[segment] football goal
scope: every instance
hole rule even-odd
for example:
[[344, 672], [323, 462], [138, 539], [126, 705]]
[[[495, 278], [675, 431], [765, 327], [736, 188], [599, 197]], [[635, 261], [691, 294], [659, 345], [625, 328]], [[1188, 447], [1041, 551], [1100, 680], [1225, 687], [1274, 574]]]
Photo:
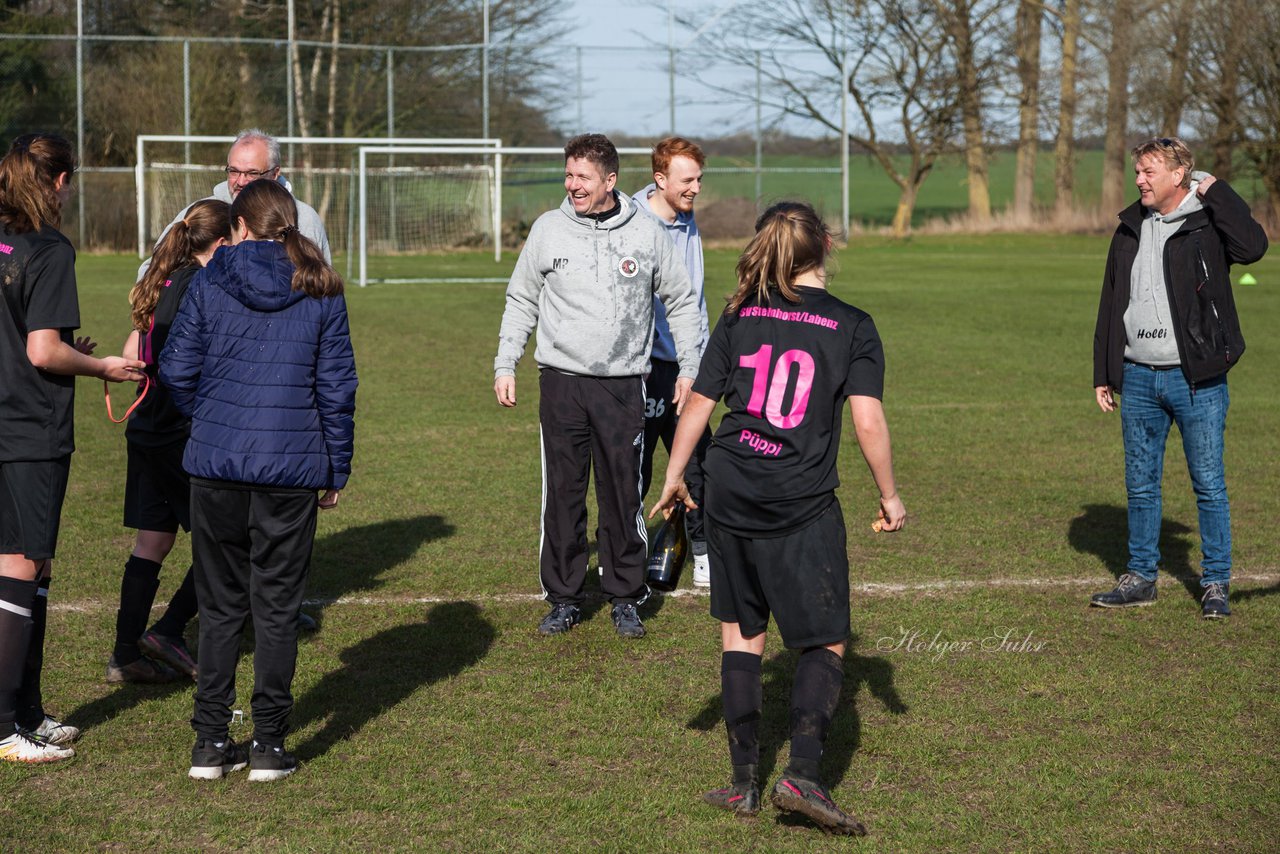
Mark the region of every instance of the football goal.
[[[421, 264], [415, 274], [371, 276], [369, 257], [382, 258], [440, 248], [461, 248], [491, 245], [495, 262], [502, 260], [504, 163], [513, 157], [550, 158], [562, 164], [562, 147], [505, 147], [500, 145], [440, 144], [396, 146], [366, 145], [358, 148], [357, 241], [358, 266], [355, 280], [362, 286], [372, 282], [387, 283], [444, 282], [455, 283], [507, 281], [502, 277], [448, 278], [424, 274]], [[649, 156], [649, 148], [619, 148], [619, 155]], [[436, 228], [450, 243], [431, 243], [424, 233]], [[560, 178], [550, 174], [538, 183], [559, 184]]]
[[[481, 155], [475, 164], [455, 162], [435, 173], [429, 181], [417, 176], [421, 169], [402, 169], [391, 152], [368, 178], [381, 215], [373, 222], [380, 252], [425, 251], [488, 243], [492, 174]], [[351, 276], [350, 257], [355, 240], [358, 149], [373, 144], [394, 151], [403, 146], [468, 146], [482, 152], [500, 147], [500, 140], [476, 138], [402, 138], [278, 137], [282, 152], [282, 174], [296, 196], [317, 209], [326, 226], [332, 251], [348, 255], [347, 277]], [[210, 196], [215, 186], [225, 180], [225, 157], [233, 136], [143, 135], [137, 136], [135, 174], [139, 258], [148, 256], [155, 240], [176, 214], [192, 202]]]

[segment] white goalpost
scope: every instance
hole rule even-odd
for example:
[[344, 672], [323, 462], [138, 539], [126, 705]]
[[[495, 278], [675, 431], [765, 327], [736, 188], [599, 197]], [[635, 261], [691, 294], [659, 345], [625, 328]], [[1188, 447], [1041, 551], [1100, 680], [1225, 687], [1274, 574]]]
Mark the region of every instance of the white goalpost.
[[[368, 262], [373, 232], [382, 230], [380, 214], [385, 214], [385, 201], [371, 190], [369, 178], [376, 173], [371, 161], [384, 157], [401, 157], [400, 166], [380, 166], [376, 168], [393, 176], [392, 181], [417, 181], [425, 186], [412, 186], [402, 194], [408, 204], [418, 204], [429, 210], [440, 191], [430, 186], [458, 180], [458, 176], [474, 176], [488, 180], [488, 197], [481, 202], [478, 198], [467, 209], [471, 211], [487, 210], [486, 236], [492, 241], [494, 260], [500, 263], [502, 254], [503, 156], [563, 156], [563, 147], [522, 147], [472, 144], [380, 145], [369, 144], [359, 147], [357, 160], [358, 180], [358, 267], [357, 282], [363, 287], [372, 281], [382, 283], [449, 282], [453, 283], [502, 282], [505, 278], [443, 278], [436, 277], [370, 278]], [[435, 164], [413, 166], [403, 161], [415, 155], [428, 156]], [[650, 155], [649, 148], [618, 148], [619, 155]], [[463, 160], [458, 166], [440, 165], [439, 161], [452, 158]], [[472, 220], [477, 228], [481, 219], [477, 213]], [[470, 185], [475, 192], [480, 185], [476, 183]], [[401, 247], [391, 246], [394, 252]]]
[[[148, 256], [152, 243], [176, 213], [198, 199], [207, 197], [214, 186], [224, 180], [226, 148], [234, 141], [234, 136], [212, 135], [139, 135], [136, 139], [135, 187], [136, 191], [138, 252], [141, 259]], [[285, 164], [283, 172], [301, 198], [317, 209], [324, 218], [333, 248], [346, 250], [350, 259], [355, 226], [356, 150], [362, 146], [376, 145], [394, 150], [410, 146], [469, 146], [483, 151], [498, 148], [502, 141], [492, 138], [397, 137], [281, 137], [275, 139], [295, 155], [293, 164]], [[467, 235], [457, 235], [439, 226], [443, 223], [465, 224], [467, 206], [479, 199], [488, 199], [491, 194], [474, 186], [477, 177], [463, 171], [458, 174], [456, 200], [452, 203], [464, 214], [445, 217], [420, 230], [423, 235], [436, 236], [445, 243], [475, 238]], [[386, 175], [390, 188], [385, 196], [393, 230], [405, 231], [396, 218], [407, 206], [397, 200], [395, 179], [390, 171]], [[156, 149], [163, 149], [164, 155], [154, 156]], [[394, 158], [387, 167], [394, 170]]]

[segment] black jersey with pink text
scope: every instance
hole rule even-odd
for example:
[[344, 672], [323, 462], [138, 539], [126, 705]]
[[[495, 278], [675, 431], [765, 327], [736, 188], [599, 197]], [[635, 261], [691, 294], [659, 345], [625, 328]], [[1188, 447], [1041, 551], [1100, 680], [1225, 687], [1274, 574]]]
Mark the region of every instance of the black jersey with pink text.
[[779, 537], [803, 527], [829, 506], [839, 482], [836, 466], [844, 401], [852, 395], [882, 398], [884, 370], [883, 347], [871, 317], [820, 288], [800, 287], [798, 303], [789, 303], [773, 292], [770, 303], [748, 302], [734, 315], [723, 316], [711, 336], [692, 390], [706, 397], [723, 401], [727, 409], [705, 458], [707, 516], [720, 527], [741, 537]]

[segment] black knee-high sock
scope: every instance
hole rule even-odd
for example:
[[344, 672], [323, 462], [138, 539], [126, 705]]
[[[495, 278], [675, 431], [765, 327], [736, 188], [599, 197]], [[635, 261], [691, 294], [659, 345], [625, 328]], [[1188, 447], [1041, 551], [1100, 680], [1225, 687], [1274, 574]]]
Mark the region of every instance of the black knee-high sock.
[[827, 733], [836, 709], [843, 681], [842, 658], [824, 647], [806, 649], [798, 660], [791, 698], [791, 752], [789, 764], [784, 773], [815, 781], [819, 780], [819, 766]]
[[758, 729], [762, 707], [761, 656], [739, 651], [727, 651], [722, 654], [721, 676], [722, 680], [722, 701], [735, 783], [747, 783], [754, 779], [756, 766], [759, 760]]
[[126, 563], [121, 585], [120, 604], [117, 614], [116, 635], [114, 654], [117, 664], [126, 665], [138, 660], [142, 656], [137, 646], [137, 640], [146, 629], [155, 594], [158, 587], [161, 564], [132, 554]]
[[18, 726], [28, 729], [34, 729], [40, 726], [45, 716], [42, 701], [41, 679], [43, 664], [43, 653], [46, 634], [49, 578], [38, 580], [36, 592], [32, 605], [32, 627], [23, 669], [22, 683], [18, 692], [16, 705]]
[[15, 725], [17, 696], [22, 683], [23, 671], [32, 629], [31, 611], [38, 583], [0, 576], [0, 740], [12, 734]]
[[153, 626], [152, 630], [159, 634], [171, 637], [182, 637], [189, 622], [197, 616], [198, 608], [194, 582], [193, 568], [189, 568], [180, 586], [174, 593], [164, 614]]

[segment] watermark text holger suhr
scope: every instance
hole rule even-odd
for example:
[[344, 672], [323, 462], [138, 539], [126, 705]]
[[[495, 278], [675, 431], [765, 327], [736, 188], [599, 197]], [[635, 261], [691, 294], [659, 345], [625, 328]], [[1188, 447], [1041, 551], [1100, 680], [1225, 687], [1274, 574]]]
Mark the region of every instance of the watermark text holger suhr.
[[949, 639], [939, 630], [931, 634], [926, 630], [899, 626], [896, 634], [883, 636], [876, 640], [875, 649], [880, 652], [895, 652], [928, 655], [934, 662], [952, 654], [973, 654], [1034, 653], [1043, 651], [1048, 645], [1047, 641], [1036, 638], [1033, 631], [1023, 631], [1012, 627], [998, 626], [982, 638]]

